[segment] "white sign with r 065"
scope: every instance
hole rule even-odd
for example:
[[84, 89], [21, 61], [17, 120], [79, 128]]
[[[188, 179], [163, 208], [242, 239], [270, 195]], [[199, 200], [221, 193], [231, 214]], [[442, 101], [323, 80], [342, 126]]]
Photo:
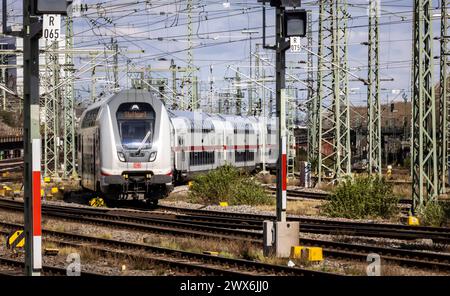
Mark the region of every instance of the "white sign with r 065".
[[57, 41], [61, 39], [61, 15], [53, 15], [45, 14], [43, 20], [43, 38], [48, 41]]

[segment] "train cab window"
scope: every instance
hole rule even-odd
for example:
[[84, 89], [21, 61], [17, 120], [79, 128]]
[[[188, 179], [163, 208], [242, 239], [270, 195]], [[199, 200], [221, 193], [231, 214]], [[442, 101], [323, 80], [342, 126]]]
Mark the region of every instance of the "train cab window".
[[121, 142], [124, 148], [133, 150], [138, 148], [147, 149], [151, 148], [154, 134], [155, 116], [155, 112], [151, 105], [147, 103], [124, 103], [120, 105], [116, 114]]

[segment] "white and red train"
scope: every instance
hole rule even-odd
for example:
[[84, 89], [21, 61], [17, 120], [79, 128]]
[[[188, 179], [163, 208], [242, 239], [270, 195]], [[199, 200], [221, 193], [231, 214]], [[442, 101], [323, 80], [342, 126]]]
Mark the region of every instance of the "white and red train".
[[81, 185], [86, 189], [103, 193], [106, 197], [115, 199], [137, 198], [142, 194], [150, 202], [155, 203], [169, 192], [176, 181], [189, 179], [192, 175], [210, 170], [228, 164], [249, 170], [258, 170], [265, 164], [268, 169], [274, 168], [278, 156], [275, 121], [255, 117], [211, 114], [203, 112], [168, 111], [156, 93], [145, 90], [132, 89], [123, 91], [91, 105], [81, 116], [78, 137], [78, 170], [81, 177]]

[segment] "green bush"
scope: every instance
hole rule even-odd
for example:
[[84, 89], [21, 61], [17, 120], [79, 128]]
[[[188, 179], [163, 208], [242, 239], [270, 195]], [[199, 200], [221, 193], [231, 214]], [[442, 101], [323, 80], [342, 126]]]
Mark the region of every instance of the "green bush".
[[347, 179], [341, 182], [330, 196], [329, 201], [323, 208], [325, 214], [332, 217], [340, 217], [353, 219], [370, 218], [377, 217], [388, 218], [398, 213], [398, 197], [393, 196], [392, 185], [386, 182], [384, 178], [376, 176], [361, 176], [354, 179]]
[[417, 209], [417, 215], [421, 224], [430, 226], [434, 226], [438, 227], [443, 225], [446, 221], [447, 217], [446, 212], [443, 205], [436, 201], [432, 201], [427, 203], [427, 204], [423, 206], [419, 206]]
[[196, 176], [193, 181], [189, 193], [190, 201], [199, 202], [206, 204], [217, 204], [220, 202], [227, 202], [231, 205], [243, 205], [272, 204], [274, 201], [266, 192], [254, 178], [230, 165], [228, 165], [212, 170], [207, 173]]

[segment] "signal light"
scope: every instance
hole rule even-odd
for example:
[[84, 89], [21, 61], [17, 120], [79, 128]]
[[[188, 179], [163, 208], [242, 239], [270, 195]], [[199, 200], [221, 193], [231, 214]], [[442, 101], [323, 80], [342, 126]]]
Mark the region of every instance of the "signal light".
[[307, 25], [307, 14], [306, 10], [303, 9], [299, 10], [290, 10], [284, 12], [284, 37], [305, 37], [307, 33], [306, 31]]
[[72, 4], [73, 0], [35, 0], [34, 4], [35, 10], [35, 14], [37, 15], [50, 14], [56, 14], [67, 15], [68, 9], [69, 11], [69, 6]]

